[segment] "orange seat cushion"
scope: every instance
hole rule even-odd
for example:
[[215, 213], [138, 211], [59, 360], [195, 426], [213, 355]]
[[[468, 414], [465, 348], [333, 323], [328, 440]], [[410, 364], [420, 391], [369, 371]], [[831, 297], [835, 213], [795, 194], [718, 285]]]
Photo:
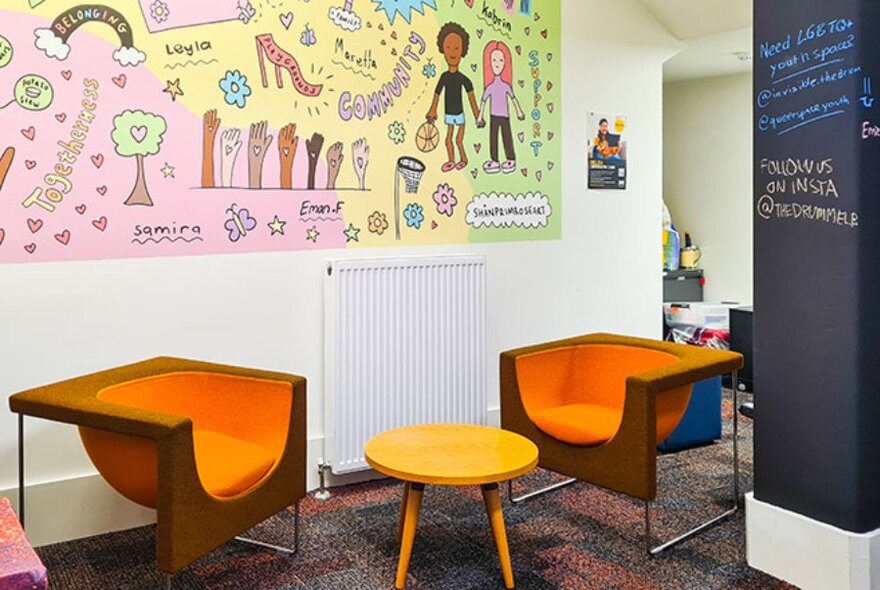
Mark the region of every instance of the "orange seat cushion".
[[604, 443], [613, 438], [620, 426], [622, 419], [622, 411], [602, 405], [586, 403], [559, 406], [532, 413], [530, 417], [536, 426], [542, 431], [550, 436], [570, 444], [579, 445], [596, 445]]
[[266, 449], [258, 445], [216, 432], [207, 430], [193, 430], [193, 437], [196, 465], [201, 483], [207, 492], [218, 497], [231, 497], [248, 490], [265, 476], [276, 462], [273, 455]]

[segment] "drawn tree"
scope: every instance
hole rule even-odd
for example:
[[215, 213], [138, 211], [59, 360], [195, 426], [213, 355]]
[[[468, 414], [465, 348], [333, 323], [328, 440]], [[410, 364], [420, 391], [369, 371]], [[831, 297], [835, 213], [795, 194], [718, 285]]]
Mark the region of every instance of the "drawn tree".
[[116, 147], [116, 154], [125, 157], [135, 157], [137, 162], [137, 178], [131, 194], [125, 202], [126, 205], [136, 205], [153, 206], [153, 202], [147, 189], [144, 171], [144, 157], [158, 154], [167, 126], [165, 119], [157, 115], [138, 110], [134, 111], [127, 110], [114, 117], [114, 126], [111, 137]]

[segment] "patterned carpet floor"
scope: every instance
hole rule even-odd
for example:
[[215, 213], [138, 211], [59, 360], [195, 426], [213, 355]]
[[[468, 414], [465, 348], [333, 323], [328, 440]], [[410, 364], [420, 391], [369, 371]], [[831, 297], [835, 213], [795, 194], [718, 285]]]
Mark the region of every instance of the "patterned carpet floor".
[[[644, 510], [642, 502], [581, 482], [514, 506], [504, 499], [504, 510], [516, 587], [523, 590], [566, 589], [785, 589], [793, 587], [757, 571], [745, 564], [744, 511], [654, 559], [643, 551]], [[402, 484], [387, 479], [333, 489], [332, 499], [323, 503], [309, 496], [301, 502], [300, 552], [290, 557], [235, 542], [224, 545], [174, 577], [175, 590], [365, 590], [393, 588], [398, 552], [395, 535]], [[478, 487], [427, 487], [406, 586], [410, 590], [485, 590], [503, 588], [498, 560]], [[725, 427], [721, 442], [659, 457], [660, 495], [651, 510], [655, 538], [668, 539], [730, 506], [732, 490], [731, 403], [728, 391], [723, 408]], [[164, 578], [155, 568], [154, 527], [143, 527], [40, 548], [38, 552], [48, 569], [51, 589], [126, 590], [164, 588]], [[294, 514], [292, 509], [280, 512], [248, 534], [269, 543], [292, 544]], [[740, 416], [740, 490], [752, 489], [752, 422]], [[516, 494], [562, 478], [540, 469], [514, 483]]]

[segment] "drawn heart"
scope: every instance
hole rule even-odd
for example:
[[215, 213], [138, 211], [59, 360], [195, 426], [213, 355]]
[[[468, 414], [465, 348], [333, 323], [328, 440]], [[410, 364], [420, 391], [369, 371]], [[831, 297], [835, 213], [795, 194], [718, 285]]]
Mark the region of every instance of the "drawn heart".
[[28, 170], [29, 170], [33, 169], [36, 165], [37, 164], [35, 161], [31, 160], [25, 160], [25, 165]]
[[548, 53], [546, 57], [548, 62], [550, 62], [552, 61], [554, 56], [553, 53]]
[[520, 87], [523, 88], [524, 86], [524, 80], [518, 80], [517, 82]]
[[378, 26], [378, 28], [380, 31], [384, 31], [384, 26], [381, 22]]
[[69, 70], [64, 70], [60, 73], [64, 79], [68, 81], [70, 80], [72, 76], [72, 72]]
[[146, 137], [148, 131], [146, 126], [138, 126], [130, 128], [130, 134], [134, 140], [138, 143], [143, 142]]
[[549, 30], [545, 29], [540, 32], [541, 36], [545, 39], [547, 39], [548, 35], [548, 31]]
[[552, 82], [553, 81], [548, 81], [546, 85], [546, 88], [548, 92], [550, 92], [554, 86]]
[[473, 146], [477, 154], [479, 154], [481, 150], [482, 144], [480, 143], [475, 143]]
[[392, 31], [392, 32], [390, 36], [392, 39], [397, 40], [398, 38], [396, 31]]
[[372, 28], [372, 24], [369, 20], [366, 24], [367, 28]]
[[36, 244], [32, 243], [25, 245], [24, 248], [29, 254], [33, 254], [36, 249]]
[[76, 212], [81, 215], [85, 213], [86, 209], [86, 205], [82, 204], [75, 207]]
[[515, 48], [516, 53], [519, 55], [523, 54], [522, 53], [522, 48], [520, 45], [516, 45]]
[[104, 161], [104, 157], [103, 154], [97, 154], [91, 156], [91, 160], [93, 164], [96, 168], [101, 168], [102, 165]]
[[471, 170], [471, 174], [474, 179], [476, 179], [478, 175], [478, 170], [479, 169], [475, 168]]
[[229, 145], [225, 146], [225, 153], [227, 156], [231, 154], [232, 153], [234, 149], [232, 145]]
[[476, 32], [478, 38], [481, 39], [484, 33], [484, 30], [482, 29], [477, 29]]
[[0, 228], [0, 244], [1, 246], [5, 238], [5, 230], [2, 228]]
[[111, 78], [112, 82], [120, 88], [124, 89], [126, 85], [127, 81], [127, 77], [124, 73]]
[[541, 17], [540, 17], [539, 13], [535, 12], [534, 17], [534, 19], [536, 22], [539, 21]]
[[392, 48], [391, 53], [391, 55], [396, 56], [397, 56], [397, 52], [396, 48]]
[[551, 131], [548, 131], [547, 135], [548, 141], [553, 139], [555, 137], [555, 133]]
[[61, 123], [65, 121], [67, 117], [66, 113], [60, 113], [55, 115], [56, 120]]
[[[431, 229], [433, 230], [437, 228], [438, 227], [438, 223], [434, 220], [432, 220], [431, 225]], [[2, 240], [0, 240], [0, 243], [2, 243]]]
[[476, 72], [477, 70], [477, 64], [473, 63], [475, 64], [471, 64], [471, 68], [473, 72]]
[[21, 130], [21, 134], [26, 138], [31, 141], [33, 141], [35, 137], [35, 128], [32, 126], [29, 127]]
[[106, 185], [103, 185], [96, 188], [96, 191], [102, 196], [106, 195], [107, 191], [108, 190]]
[[32, 233], [35, 233], [41, 229], [43, 225], [43, 221], [38, 219], [39, 220], [35, 220], [28, 217], [27, 223], [29, 228]]
[[387, 45], [387, 44], [386, 40], [382, 39], [380, 42], [381, 45]]
[[528, 36], [530, 35], [530, 31], [531, 31], [530, 27], [525, 27], [524, 29], [524, 33]]
[[294, 19], [292, 12], [288, 12], [279, 16], [280, 21], [286, 30], [290, 30], [289, 29]]
[[54, 238], [60, 243], [65, 246], [69, 244], [70, 238], [70, 231], [65, 229], [63, 232], [54, 235]]
[[528, 176], [528, 170], [527, 168], [523, 168], [520, 170], [523, 176], [526, 177]]
[[465, 4], [470, 8], [473, 8], [474, 0], [465, 0]]
[[553, 113], [554, 109], [554, 103], [549, 103], [546, 105], [549, 113]]
[[524, 132], [519, 132], [517, 136], [520, 143], [523, 143], [525, 138], [525, 136]]
[[107, 225], [107, 219], [105, 216], [101, 216], [101, 217], [97, 219], [92, 221], [92, 225], [99, 230], [103, 232]]
[[540, 182], [542, 179], [542, 172], [541, 170], [537, 170], [535, 173], [535, 175], [536, 179]]
[[257, 145], [253, 146], [253, 151], [255, 156], [259, 156], [259, 153], [260, 155], [262, 148], [260, 147], [262, 146]]
[[288, 157], [290, 153], [290, 149], [288, 147], [284, 147], [283, 149], [283, 153], [285, 157]]
[[547, 165], [548, 171], [552, 171], [555, 166], [555, 163], [551, 161], [548, 161]]

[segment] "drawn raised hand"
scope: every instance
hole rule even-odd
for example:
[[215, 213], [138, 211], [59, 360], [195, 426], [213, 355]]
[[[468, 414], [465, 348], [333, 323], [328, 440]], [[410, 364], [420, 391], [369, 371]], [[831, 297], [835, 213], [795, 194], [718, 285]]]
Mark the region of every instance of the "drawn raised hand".
[[214, 171], [214, 149], [215, 139], [221, 123], [221, 119], [217, 117], [217, 112], [215, 108], [206, 112], [203, 117], [203, 140], [202, 171], [201, 184], [202, 188], [215, 188]]
[[296, 124], [291, 123], [283, 127], [279, 132], [279, 139], [278, 146], [280, 165], [281, 170], [280, 185], [282, 189], [292, 189], [293, 185], [292, 170], [299, 139], [296, 135]]
[[365, 184], [366, 172], [369, 162], [370, 147], [365, 138], [360, 138], [352, 144], [353, 165], [359, 184], [359, 190], [365, 190]]
[[221, 153], [221, 186], [228, 187], [232, 187], [232, 178], [235, 162], [242, 146], [241, 135], [241, 130], [237, 129], [227, 129], [221, 135], [220, 143]]
[[336, 142], [328, 149], [326, 157], [327, 159], [328, 167], [327, 190], [335, 190], [336, 182], [341, 166], [343, 159], [344, 161], [343, 146], [342, 142]]
[[258, 189], [262, 188], [262, 169], [266, 153], [272, 142], [273, 136], [267, 132], [268, 121], [262, 121], [250, 125], [248, 151], [249, 179], [249, 188], [254, 189]]
[[308, 163], [309, 167], [308, 172], [308, 184], [307, 186], [309, 190], [314, 190], [315, 186], [315, 178], [317, 165], [324, 142], [323, 134], [313, 133], [312, 137], [306, 140], [306, 144], [308, 159]]

